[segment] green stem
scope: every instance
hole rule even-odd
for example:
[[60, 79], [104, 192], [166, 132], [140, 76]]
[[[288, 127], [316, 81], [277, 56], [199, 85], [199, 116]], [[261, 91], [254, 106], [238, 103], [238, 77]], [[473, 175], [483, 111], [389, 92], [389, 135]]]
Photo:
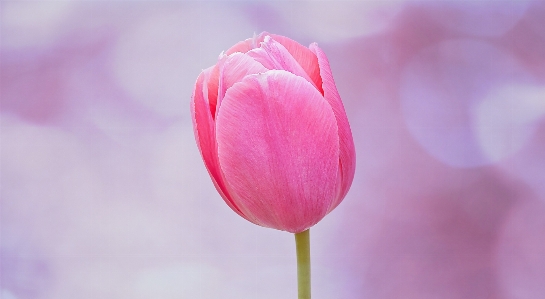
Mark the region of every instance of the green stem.
[[305, 230], [305, 231], [295, 234], [297, 261], [298, 285], [298, 299], [311, 299], [311, 284], [310, 261], [310, 248], [309, 233], [309, 229]]

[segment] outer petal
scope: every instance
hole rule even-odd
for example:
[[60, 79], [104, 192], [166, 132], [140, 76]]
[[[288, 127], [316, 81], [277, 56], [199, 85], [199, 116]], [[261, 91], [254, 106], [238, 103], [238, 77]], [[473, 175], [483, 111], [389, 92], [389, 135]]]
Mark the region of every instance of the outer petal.
[[247, 52], [246, 54], [254, 59], [270, 70], [285, 70], [296, 75], [303, 77], [317, 88], [318, 88], [316, 84], [283, 45], [277, 42], [269, 36], [266, 36], [263, 42], [261, 42], [260, 47]]
[[246, 76], [241, 82], [235, 84], [227, 91], [217, 116], [217, 137], [219, 161], [232, 195], [243, 210], [247, 210], [251, 218], [261, 225], [295, 233], [303, 231], [316, 223], [324, 217], [337, 194], [335, 189], [337, 181], [339, 149], [338, 131], [335, 116], [330, 106], [316, 89], [305, 79], [284, 71], [273, 70], [262, 74]]
[[331, 105], [336, 118], [339, 131], [340, 153], [340, 162], [341, 183], [339, 195], [330, 208], [332, 210], [340, 203], [347, 193], [352, 183], [355, 171], [355, 151], [352, 134], [343, 104], [337, 90], [332, 74], [328, 59], [322, 50], [314, 43], [310, 45], [310, 49], [317, 57], [323, 83], [324, 97], [327, 102]]
[[198, 77], [195, 87], [190, 106], [195, 136], [202, 158], [216, 188], [229, 207], [245, 219], [249, 220], [238, 207], [234, 202], [227, 190], [223, 176], [219, 167], [216, 142], [215, 137], [215, 129], [208, 103], [203, 94], [203, 90], [206, 91], [207, 86], [202, 84], [205, 78], [205, 72], [202, 72]]
[[237, 82], [242, 80], [246, 76], [250, 74], [255, 74], [268, 71], [268, 69], [261, 64], [250, 57], [244, 54], [240, 53], [234, 53], [227, 58], [220, 71], [218, 100], [217, 104], [219, 107], [227, 89]]

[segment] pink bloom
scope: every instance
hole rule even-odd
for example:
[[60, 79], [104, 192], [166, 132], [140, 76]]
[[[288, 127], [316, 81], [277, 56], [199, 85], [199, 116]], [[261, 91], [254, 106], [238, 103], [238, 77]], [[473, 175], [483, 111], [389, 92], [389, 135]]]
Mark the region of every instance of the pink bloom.
[[334, 82], [328, 60], [322, 50], [314, 43], [307, 48], [288, 38], [264, 32], [253, 38], [238, 43], [220, 55], [217, 64], [203, 71], [198, 77], [191, 103], [191, 110], [196, 140], [206, 167], [216, 188], [229, 207], [245, 219], [258, 225], [296, 233], [304, 231], [318, 222], [341, 202], [350, 188], [355, 170], [355, 152], [352, 135], [345, 111]]

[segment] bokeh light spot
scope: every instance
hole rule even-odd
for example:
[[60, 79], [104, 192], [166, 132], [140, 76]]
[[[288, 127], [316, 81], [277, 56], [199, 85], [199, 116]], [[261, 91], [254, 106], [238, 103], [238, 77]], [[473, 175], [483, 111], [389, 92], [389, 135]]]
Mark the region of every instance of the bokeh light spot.
[[[532, 76], [522, 67], [515, 57], [509, 53], [484, 42], [466, 39], [448, 40], [423, 49], [412, 58], [403, 71], [400, 93], [403, 114], [409, 130], [417, 141], [433, 156], [444, 163], [456, 167], [474, 167], [489, 164], [496, 158], [495, 153], [490, 156], [485, 154], [478, 139], [479, 129], [475, 127], [474, 110], [480, 103], [506, 85], [521, 84], [530, 84], [533, 80]], [[488, 106], [484, 104], [476, 110], [488, 111]], [[488, 124], [484, 123], [481, 115], [479, 126], [485, 128]]]

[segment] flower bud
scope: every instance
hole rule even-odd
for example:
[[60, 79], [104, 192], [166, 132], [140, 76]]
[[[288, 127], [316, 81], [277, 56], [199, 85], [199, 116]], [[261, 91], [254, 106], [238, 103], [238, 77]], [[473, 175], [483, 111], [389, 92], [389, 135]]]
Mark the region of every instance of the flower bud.
[[195, 136], [202, 158], [216, 188], [229, 207], [242, 217], [258, 225], [296, 233], [304, 231], [318, 222], [341, 202], [349, 190], [355, 172], [355, 150], [351, 131], [345, 111], [333, 79], [328, 60], [322, 50], [314, 43], [308, 48], [288, 38], [264, 32], [253, 38], [238, 43], [220, 55], [217, 63], [200, 74], [197, 80], [191, 102], [191, 110]]

